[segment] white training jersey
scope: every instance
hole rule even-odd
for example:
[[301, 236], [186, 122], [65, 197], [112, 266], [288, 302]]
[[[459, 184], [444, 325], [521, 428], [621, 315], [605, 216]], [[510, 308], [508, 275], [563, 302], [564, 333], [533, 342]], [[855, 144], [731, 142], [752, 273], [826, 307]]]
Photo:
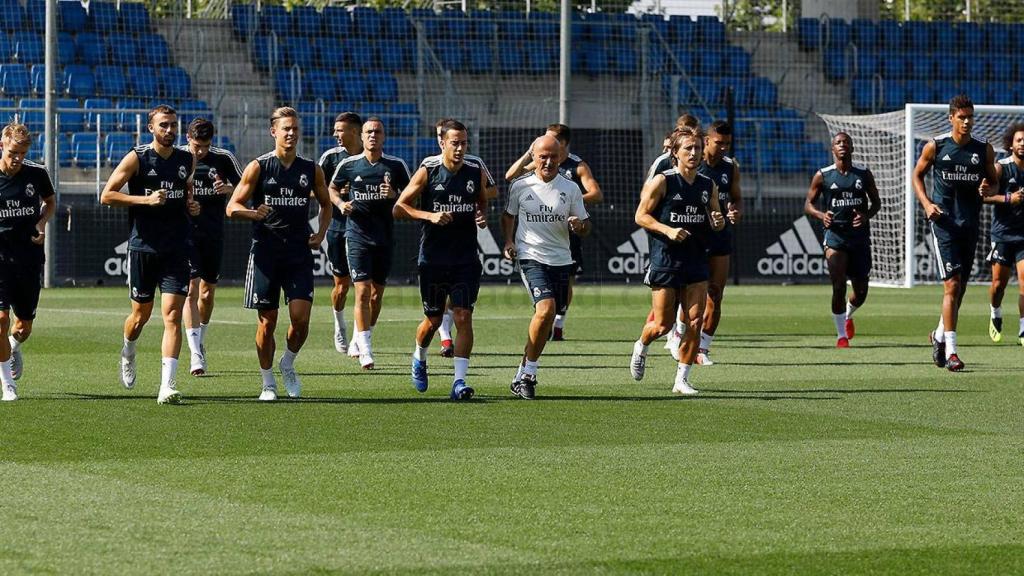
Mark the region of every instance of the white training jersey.
[[549, 266], [571, 265], [573, 261], [570, 250], [570, 234], [567, 224], [568, 217], [573, 216], [585, 221], [589, 216], [584, 205], [582, 192], [577, 184], [561, 175], [557, 176], [549, 182], [545, 182], [534, 173], [515, 180], [511, 185], [506, 213], [519, 218], [516, 234], [516, 248], [519, 259], [533, 260]]

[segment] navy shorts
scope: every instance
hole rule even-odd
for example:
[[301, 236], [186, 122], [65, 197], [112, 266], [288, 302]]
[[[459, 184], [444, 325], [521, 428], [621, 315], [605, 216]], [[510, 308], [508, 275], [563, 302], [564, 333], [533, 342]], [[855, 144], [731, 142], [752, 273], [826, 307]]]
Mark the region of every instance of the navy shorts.
[[644, 278], [644, 283], [651, 288], [666, 288], [678, 290], [690, 285], [708, 281], [709, 275], [709, 268], [706, 261], [685, 265], [675, 269], [662, 269], [648, 268]]
[[223, 249], [223, 237], [193, 235], [191, 252], [189, 260], [190, 268], [190, 275], [192, 279], [199, 278], [210, 284], [217, 284], [221, 272]]
[[392, 256], [390, 246], [370, 246], [352, 243], [348, 243], [346, 252], [349, 271], [353, 282], [359, 282], [370, 281], [375, 284], [385, 285], [390, 272]]
[[446, 302], [450, 297], [453, 308], [473, 309], [479, 293], [482, 266], [478, 263], [461, 266], [441, 266], [419, 265], [419, 284], [424, 314], [428, 317], [438, 317], [444, 313]]
[[931, 223], [933, 247], [938, 263], [941, 280], [947, 280], [959, 274], [962, 282], [968, 281], [972, 272], [979, 234], [977, 229], [969, 228], [961, 228], [947, 224]]
[[264, 310], [277, 310], [280, 305], [280, 295], [283, 290], [286, 304], [293, 300], [306, 300], [312, 302], [314, 290], [313, 275], [313, 255], [308, 249], [287, 249], [265, 244], [252, 244], [247, 268], [244, 294], [245, 299], [244, 306], [249, 309]]
[[337, 277], [345, 277], [349, 276], [349, 267], [346, 252], [346, 239], [344, 234], [344, 230], [335, 230], [329, 229], [326, 234], [327, 246], [327, 250], [326, 254], [332, 270], [333, 275]]
[[161, 293], [185, 296], [188, 292], [191, 276], [190, 260], [187, 254], [163, 253], [163, 254], [129, 250], [128, 268], [130, 296], [131, 300], [141, 303], [153, 302], [158, 286]]
[[1024, 241], [1006, 242], [992, 241], [991, 248], [986, 260], [991, 264], [997, 263], [1007, 266], [1014, 266], [1024, 260]]
[[0, 266], [0, 310], [13, 310], [14, 315], [18, 318], [27, 321], [35, 319], [40, 294], [42, 279], [42, 267], [35, 265], [24, 266], [13, 263], [2, 262]]
[[727, 227], [718, 232], [711, 231], [708, 237], [708, 257], [723, 256], [728, 256], [732, 254], [732, 229]]
[[580, 275], [583, 271], [583, 258], [582, 245], [583, 241], [582, 237], [574, 233], [570, 232], [570, 250], [573, 263], [573, 275]]
[[534, 305], [543, 300], [553, 298], [555, 302], [556, 312], [561, 315], [567, 309], [570, 283], [570, 277], [573, 273], [574, 265], [552, 266], [532, 260], [519, 260], [521, 277], [533, 300]]
[[855, 243], [847, 243], [842, 241], [836, 236], [826, 232], [824, 244], [825, 248], [847, 253], [847, 260], [846, 277], [852, 279], [860, 280], [869, 278], [873, 265], [873, 263], [870, 243], [859, 242]]

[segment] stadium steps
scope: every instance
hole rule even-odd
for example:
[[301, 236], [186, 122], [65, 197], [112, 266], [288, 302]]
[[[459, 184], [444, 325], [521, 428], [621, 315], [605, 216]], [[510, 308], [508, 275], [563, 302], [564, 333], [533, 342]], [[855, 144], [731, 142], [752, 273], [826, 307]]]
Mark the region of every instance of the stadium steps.
[[268, 117], [275, 104], [273, 87], [266, 78], [258, 74], [251, 60], [247, 46], [233, 38], [230, 20], [187, 20], [168, 18], [154, 20], [157, 30], [168, 42], [175, 62], [187, 70], [191, 76], [196, 97], [206, 101], [213, 107], [218, 129], [226, 133], [239, 135], [234, 141], [239, 159], [251, 158], [263, 153], [270, 143], [263, 130], [245, 130], [243, 114], [246, 109], [258, 119]]

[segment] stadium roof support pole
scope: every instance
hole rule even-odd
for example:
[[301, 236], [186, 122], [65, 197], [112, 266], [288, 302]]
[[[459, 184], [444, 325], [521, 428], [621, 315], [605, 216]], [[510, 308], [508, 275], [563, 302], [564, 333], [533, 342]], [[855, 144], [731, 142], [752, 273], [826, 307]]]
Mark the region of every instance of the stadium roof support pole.
[[[44, 128], [45, 138], [44, 161], [56, 189], [56, 199], [59, 204], [59, 188], [57, 176], [58, 170], [56, 148], [57, 144], [56, 129], [55, 69], [57, 62], [57, 11], [56, 0], [46, 0], [45, 9], [45, 119]], [[54, 243], [53, 231], [55, 227], [52, 219], [47, 224], [44, 242], [45, 265], [43, 282], [45, 287], [51, 287], [55, 262], [52, 254]]]
[[571, 8], [569, 0], [561, 0], [560, 61], [559, 86], [559, 123], [570, 125], [569, 95], [571, 68]]

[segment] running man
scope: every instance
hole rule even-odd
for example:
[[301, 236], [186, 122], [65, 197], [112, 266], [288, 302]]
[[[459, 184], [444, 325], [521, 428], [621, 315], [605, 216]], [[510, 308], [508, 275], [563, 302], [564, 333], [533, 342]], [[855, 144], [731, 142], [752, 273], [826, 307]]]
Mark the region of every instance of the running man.
[[[370, 117], [362, 126], [363, 153], [345, 159], [337, 167], [330, 186], [330, 201], [347, 217], [346, 234], [348, 264], [356, 295], [355, 320], [356, 332], [350, 345], [349, 355], [357, 352], [362, 369], [373, 369], [375, 364], [372, 351], [372, 332], [381, 311], [382, 298], [391, 266], [393, 233], [393, 209], [398, 193], [409, 184], [410, 178], [407, 166], [401, 158], [384, 154], [385, 131], [382, 121], [376, 117]], [[347, 201], [342, 198], [342, 191], [347, 187], [349, 192]]]
[[590, 233], [591, 225], [583, 200], [583, 192], [577, 184], [564, 176], [559, 167], [564, 148], [554, 136], [546, 134], [537, 139], [530, 148], [534, 172], [515, 180], [510, 188], [508, 204], [502, 218], [502, 229], [505, 241], [503, 253], [506, 259], [518, 260], [523, 280], [533, 300], [535, 311], [529, 327], [523, 359], [511, 385], [511, 392], [520, 398], [534, 399], [539, 359], [550, 334], [556, 311], [563, 310], [568, 300], [570, 280], [574, 267], [570, 246], [570, 233], [585, 236]]
[[[162, 362], [161, 381], [157, 402], [175, 404], [182, 402], [175, 380], [181, 345], [182, 313], [190, 282], [191, 222], [189, 217], [198, 215], [201, 207], [192, 197], [192, 175], [196, 166], [192, 152], [174, 147], [177, 135], [178, 118], [175, 110], [168, 105], [158, 105], [149, 112], [147, 126], [154, 139], [150, 144], [138, 146], [126, 154], [108, 180], [100, 198], [103, 205], [128, 208], [131, 230], [128, 242], [129, 289], [132, 309], [124, 324], [124, 339], [121, 355], [121, 383], [128, 389], [134, 388], [136, 378], [136, 343], [151, 315], [157, 286], [161, 292], [161, 311], [164, 327], [161, 349]], [[120, 192], [126, 184], [129, 193]]]
[[[837, 334], [836, 348], [848, 348], [855, 333], [853, 313], [866, 302], [872, 265], [870, 221], [880, 209], [880, 199], [873, 175], [869, 169], [853, 164], [854, 143], [849, 134], [840, 131], [831, 141], [834, 164], [818, 170], [813, 177], [807, 195], [804, 208], [807, 215], [821, 221], [825, 229], [824, 247], [832, 285], [831, 307]], [[847, 302], [846, 287], [848, 279], [854, 291]], [[825, 210], [819, 210], [815, 204], [822, 198]]]
[[21, 347], [31, 334], [40, 295], [44, 259], [45, 226], [55, 212], [56, 200], [54, 188], [45, 167], [25, 159], [31, 145], [31, 135], [25, 124], [9, 123], [0, 134], [0, 383], [3, 401], [13, 401], [18, 399], [16, 382], [24, 373], [24, 361]]
[[[346, 218], [337, 207], [332, 205], [332, 219], [327, 232], [327, 256], [332, 268], [333, 285], [331, 298], [334, 320], [334, 346], [337, 352], [345, 354], [349, 345], [344, 313], [348, 292], [352, 284], [346, 255], [345, 230]], [[333, 133], [338, 145], [324, 152], [318, 163], [326, 177], [331, 177], [343, 159], [362, 153], [361, 132], [362, 118], [354, 112], [344, 112], [335, 117]]]
[[[276, 344], [274, 334], [277, 325], [280, 295], [283, 290], [290, 321], [285, 350], [279, 362], [279, 367], [288, 396], [297, 399], [301, 393], [301, 382], [293, 364], [307, 337], [314, 290], [312, 250], [320, 249], [331, 217], [325, 178], [319, 166], [311, 160], [297, 155], [296, 146], [300, 137], [299, 114], [289, 106], [275, 109], [270, 119], [270, 133], [275, 141], [275, 149], [249, 163], [226, 209], [228, 217], [253, 221], [252, 239], [244, 292], [244, 307], [257, 310], [256, 348], [262, 380], [261, 401], [277, 400], [277, 388], [273, 367]], [[310, 197], [319, 203], [318, 231], [312, 234], [308, 219]]]
[[631, 376], [640, 381], [645, 373], [648, 346], [671, 329], [677, 316], [677, 302], [682, 304], [686, 329], [681, 343], [673, 393], [691, 396], [699, 392], [689, 384], [689, 373], [698, 351], [699, 332], [708, 295], [707, 291], [709, 272], [707, 251], [710, 233], [724, 228], [724, 218], [719, 207], [717, 185], [708, 177], [698, 172], [703, 156], [703, 140], [699, 129], [684, 127], [679, 129], [672, 151], [676, 159], [676, 167], [663, 172], [645, 183], [635, 217], [636, 224], [648, 231], [650, 247], [650, 262], [644, 281], [652, 289], [652, 307], [654, 318], [646, 322], [640, 337], [634, 344], [630, 365]]
[[687, 127], [697, 129], [701, 128], [700, 119], [686, 112], [677, 118], [675, 125], [672, 131], [667, 134], [663, 142], [662, 152], [653, 162], [647, 173], [647, 181], [651, 180], [655, 176], [662, 173], [667, 170], [671, 169], [674, 165], [675, 159], [671, 151], [671, 143], [675, 137], [676, 131], [681, 128]]
[[192, 219], [192, 247], [190, 255], [190, 281], [187, 304], [183, 311], [184, 323], [186, 327], [186, 340], [190, 350], [190, 371], [193, 376], [203, 376], [208, 372], [205, 339], [214, 306], [214, 297], [221, 270], [223, 247], [225, 206], [228, 199], [241, 177], [241, 169], [234, 155], [230, 151], [210, 145], [215, 134], [215, 127], [208, 119], [196, 118], [190, 123], [187, 133], [188, 144], [181, 149], [191, 153], [196, 159], [196, 168], [193, 177], [193, 196], [200, 206], [200, 214]]
[[[964, 370], [964, 364], [957, 354], [956, 331], [959, 310], [971, 274], [979, 232], [979, 219], [982, 199], [997, 192], [998, 177], [994, 165], [994, 153], [992, 145], [974, 138], [971, 133], [974, 125], [974, 104], [967, 95], [959, 95], [950, 100], [948, 117], [952, 130], [936, 137], [925, 145], [913, 173], [913, 184], [916, 196], [931, 227], [933, 244], [944, 286], [940, 320], [930, 339], [933, 345], [933, 363], [954, 372]], [[934, 167], [931, 198], [926, 191], [924, 176]]]
[[486, 209], [487, 174], [481, 166], [465, 157], [468, 146], [468, 131], [459, 121], [449, 120], [441, 126], [442, 154], [425, 159], [397, 201], [393, 210], [395, 218], [420, 220], [422, 224], [422, 236], [418, 260], [420, 292], [425, 317], [418, 326], [412, 362], [412, 383], [420, 393], [428, 389], [427, 351], [431, 340], [441, 324], [446, 305], [450, 301], [459, 337], [455, 345], [453, 382], [450, 397], [456, 401], [472, 398], [474, 391], [466, 382], [473, 341], [472, 314], [479, 290], [482, 267], [476, 251], [476, 214]]
[[[571, 129], [563, 124], [555, 123], [547, 126], [545, 134], [556, 138], [562, 146], [562, 155], [559, 170], [565, 177], [573, 181], [583, 192], [583, 200], [586, 205], [599, 204], [603, 199], [603, 193], [588, 164], [579, 157], [569, 151], [571, 136]], [[571, 251], [574, 268], [570, 277], [568, 296], [563, 307], [556, 312], [551, 339], [555, 341], [564, 341], [564, 322], [573, 298], [575, 279], [583, 270], [582, 238], [577, 234], [570, 235]], [[510, 181], [534, 170], [534, 163], [529, 150], [508, 169], [506, 179]]]
[[992, 268], [992, 280], [989, 292], [991, 310], [989, 332], [992, 342], [1000, 342], [1002, 337], [1002, 316], [1001, 303], [1012, 271], [1016, 272], [1020, 292], [1018, 298], [1019, 321], [1018, 342], [1024, 347], [1024, 189], [1024, 123], [1015, 123], [1008, 128], [1003, 137], [1003, 147], [1011, 154], [997, 163], [995, 167], [999, 184], [999, 194], [986, 198], [984, 202], [994, 204], [994, 215], [990, 232], [991, 250], [987, 258]]

